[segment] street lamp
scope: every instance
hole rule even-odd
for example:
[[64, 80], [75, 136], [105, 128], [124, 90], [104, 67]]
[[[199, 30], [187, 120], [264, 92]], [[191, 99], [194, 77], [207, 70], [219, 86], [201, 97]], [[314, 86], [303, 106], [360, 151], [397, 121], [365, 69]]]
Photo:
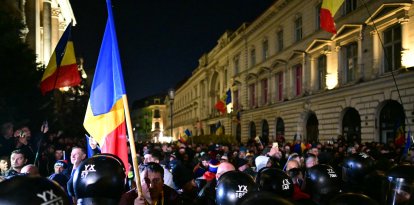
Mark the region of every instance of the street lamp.
[[171, 138], [173, 138], [173, 103], [175, 95], [175, 90], [172, 88], [168, 90], [168, 94], [170, 102], [170, 125], [171, 131], [170, 129], [171, 134]]

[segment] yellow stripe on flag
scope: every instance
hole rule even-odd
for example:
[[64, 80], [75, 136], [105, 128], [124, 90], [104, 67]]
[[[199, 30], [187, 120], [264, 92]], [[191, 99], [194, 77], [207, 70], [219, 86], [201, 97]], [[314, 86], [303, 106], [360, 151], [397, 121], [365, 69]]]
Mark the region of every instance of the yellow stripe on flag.
[[101, 115], [95, 116], [93, 115], [91, 107], [89, 102], [85, 116], [84, 125], [85, 128], [94, 139], [102, 146], [103, 146], [106, 136], [115, 130], [119, 125], [125, 121], [125, 116], [122, 97], [115, 104], [111, 110], [107, 113]]

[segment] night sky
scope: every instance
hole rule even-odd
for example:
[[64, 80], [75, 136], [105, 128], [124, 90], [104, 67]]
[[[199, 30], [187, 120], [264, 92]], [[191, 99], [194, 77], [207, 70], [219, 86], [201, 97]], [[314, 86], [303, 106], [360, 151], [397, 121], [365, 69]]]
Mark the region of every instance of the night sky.
[[[179, 82], [191, 76], [191, 72], [198, 66], [198, 60], [203, 54], [208, 52], [216, 45], [219, 38], [226, 30], [235, 30], [244, 22], [252, 22], [276, 0], [134, 0], [112, 0], [115, 23], [127, 95], [130, 103], [136, 100], [165, 91], [173, 87]], [[77, 23], [72, 32], [72, 38], [74, 42], [76, 55], [84, 58], [85, 68], [91, 75], [94, 71], [107, 18], [106, 0], [70, 0]]]

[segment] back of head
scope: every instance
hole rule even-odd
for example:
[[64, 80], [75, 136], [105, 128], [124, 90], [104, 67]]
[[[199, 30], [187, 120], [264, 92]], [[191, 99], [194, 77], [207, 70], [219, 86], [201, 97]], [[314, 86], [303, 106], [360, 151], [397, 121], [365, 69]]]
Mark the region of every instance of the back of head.
[[337, 174], [331, 166], [323, 164], [318, 164], [308, 169], [306, 173], [306, 182], [307, 186], [311, 192], [312, 198], [318, 201], [322, 199], [326, 199], [333, 195], [337, 194], [340, 190], [340, 181]]
[[293, 203], [285, 199], [270, 192], [262, 191], [255, 191], [248, 193], [236, 204], [241, 205], [256, 205], [267, 204], [271, 205], [275, 204], [282, 205], [293, 205]]
[[342, 167], [343, 171], [342, 176], [343, 181], [355, 184], [359, 184], [362, 183], [363, 178], [369, 173], [374, 170], [375, 162], [375, 160], [370, 156], [364, 153], [356, 153], [346, 157], [343, 161]]
[[43, 177], [16, 176], [15, 176], [0, 183], [0, 204], [5, 205], [17, 205], [28, 204], [32, 205], [55, 204], [61, 204], [66, 205], [70, 204], [67, 196], [64, 191], [60, 186], [48, 179]]
[[260, 171], [256, 178], [256, 184], [258, 185], [258, 189], [261, 191], [267, 191], [278, 195], [282, 197], [289, 198], [293, 196], [294, 189], [292, 180], [291, 179], [286, 173], [279, 169], [275, 168], [265, 168], [261, 170]]
[[78, 204], [117, 204], [121, 196], [124, 192], [126, 178], [124, 165], [120, 159], [114, 155], [106, 154], [99, 154], [87, 159], [83, 161], [73, 175], [73, 186], [75, 195], [78, 200]]
[[257, 190], [257, 187], [252, 177], [245, 173], [237, 171], [228, 171], [222, 175], [219, 179], [217, 183], [216, 190], [216, 203], [219, 205], [233, 205], [237, 203], [246, 193]]
[[267, 164], [269, 160], [269, 157], [265, 156], [258, 156], [257, 158], [256, 156], [255, 162], [256, 168], [256, 172], [260, 172], [258, 171], [260, 170], [265, 167], [266, 167]]

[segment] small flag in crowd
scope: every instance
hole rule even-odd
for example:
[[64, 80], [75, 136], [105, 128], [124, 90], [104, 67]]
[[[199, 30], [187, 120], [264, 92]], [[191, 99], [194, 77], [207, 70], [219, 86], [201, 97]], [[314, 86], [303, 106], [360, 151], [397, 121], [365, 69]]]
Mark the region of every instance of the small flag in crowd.
[[334, 16], [341, 6], [343, 4], [344, 0], [323, 0], [322, 5], [320, 11], [320, 24], [321, 28], [328, 32], [335, 34], [337, 32], [335, 27]]
[[398, 120], [395, 132], [395, 142], [394, 142], [397, 147], [401, 147], [404, 143], [405, 141], [405, 137], [404, 128], [400, 120], [399, 122]]
[[191, 137], [191, 133], [189, 129], [187, 129], [184, 131], [187, 136], [190, 137]]
[[80, 74], [79, 73], [75, 55], [73, 43], [70, 39], [71, 29], [72, 27], [70, 23], [64, 32], [57, 45], [51, 57], [43, 75], [40, 85], [41, 92], [44, 95], [49, 91], [59, 88], [79, 85], [81, 82]]

